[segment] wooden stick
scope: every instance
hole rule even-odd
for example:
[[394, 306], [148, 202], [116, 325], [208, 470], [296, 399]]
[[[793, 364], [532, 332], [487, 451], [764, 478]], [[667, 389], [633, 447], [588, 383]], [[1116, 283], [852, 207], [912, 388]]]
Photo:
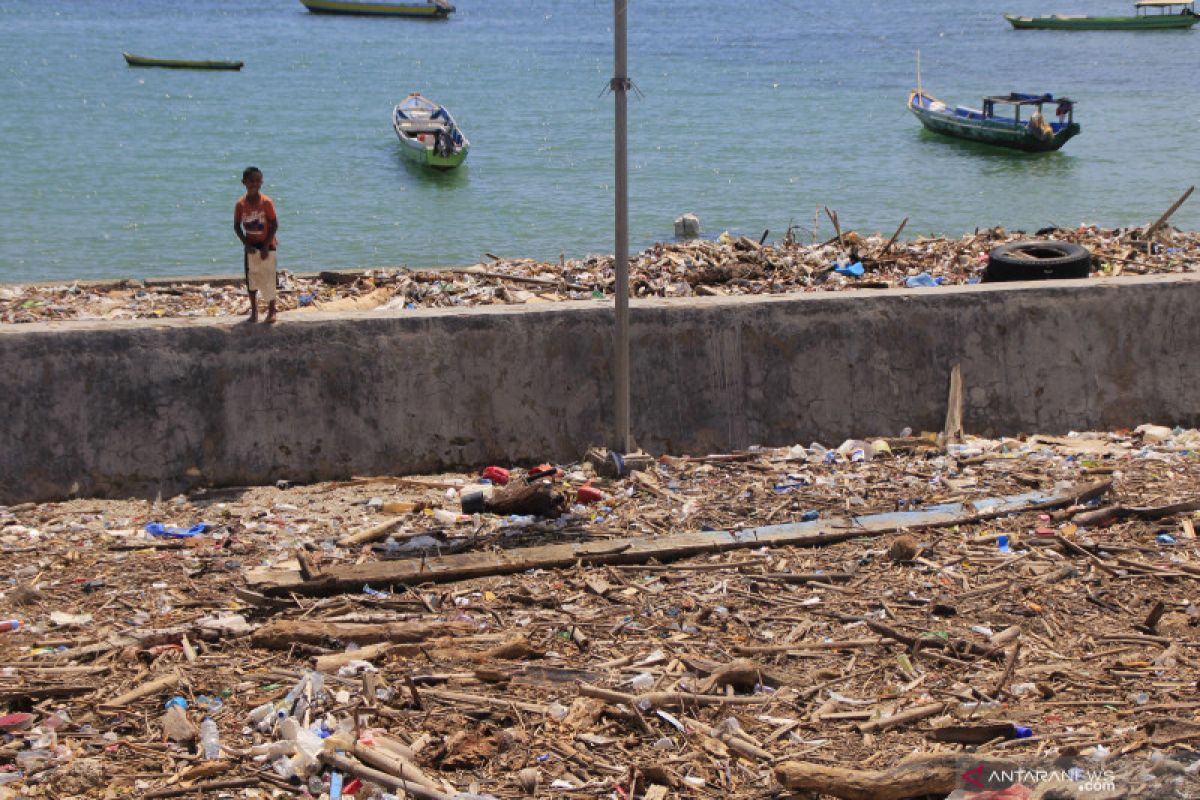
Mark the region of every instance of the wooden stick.
[[1068, 550], [1081, 555], [1091, 560], [1101, 569], [1111, 575], [1115, 576], [1119, 573], [1117, 569], [1108, 565], [1103, 559], [1086, 549], [1067, 539], [1060, 534], [1056, 534], [1055, 539]]
[[881, 251], [879, 256], [883, 256], [887, 254], [895, 243], [909, 220], [909, 217], [906, 216], [902, 221], [892, 236]]
[[400, 517], [342, 537], [336, 541], [339, 546], [347, 547], [374, 541], [385, 538], [389, 533], [404, 522], [404, 518]]
[[147, 800], [153, 800], [163, 798], [177, 797], [207, 792], [228, 789], [253, 787], [262, 783], [258, 777], [246, 778], [229, 779], [199, 784], [155, 790], [141, 796]]
[[509, 698], [487, 696], [447, 690], [425, 688], [421, 692], [422, 696], [445, 701], [475, 704], [481, 706], [509, 708], [509, 707], [535, 714], [545, 714], [549, 711], [546, 705], [514, 700]]
[[949, 706], [945, 703], [934, 703], [915, 707], [886, 718], [870, 720], [857, 726], [860, 733], [871, 733], [885, 731], [943, 713]]
[[802, 650], [837, 650], [869, 647], [882, 644], [883, 640], [879, 638], [870, 638], [827, 642], [819, 641], [805, 642], [801, 641], [784, 644], [762, 645], [736, 645], [732, 648], [734, 653], [741, 655], [746, 655], [770, 653], [777, 653]]
[[140, 686], [109, 701], [100, 704], [105, 707], [114, 708], [122, 707], [138, 699], [173, 688], [182, 682], [182, 678], [178, 672], [172, 672]]
[[960, 363], [954, 363], [951, 370], [947, 412], [944, 426], [943, 437], [945, 443], [961, 442], [963, 438], [963, 387]]
[[355, 759], [329, 751], [322, 751], [318, 757], [321, 762], [340, 771], [365, 781], [369, 781], [391, 789], [398, 789], [420, 800], [452, 800], [450, 795], [369, 767]]
[[277, 620], [261, 627], [251, 635], [251, 644], [256, 647], [286, 650], [296, 643], [319, 644], [331, 639], [362, 644], [381, 642], [400, 643], [412, 643], [439, 636], [452, 636], [457, 633], [465, 633], [470, 627], [464, 623], [433, 623], [411, 622], [373, 623], [336, 623], [317, 619], [313, 620]]
[[403, 780], [419, 784], [431, 790], [438, 791], [438, 786], [415, 765], [394, 751], [386, 751], [381, 747], [369, 747], [356, 742], [353, 747], [353, 755], [366, 764]]
[[1182, 204], [1188, 199], [1196, 187], [1191, 185], [1185, 192], [1159, 219], [1148, 228], [1143, 238], [1149, 240], [1167, 221]]
[[1007, 685], [1010, 680], [1017, 663], [1022, 642], [1018, 639], [1009, 652], [1002, 675], [996, 684], [991, 694], [995, 696], [1006, 690]]
[[921, 648], [925, 647], [942, 650], [949, 649], [957, 654], [962, 653], [994, 658], [998, 652], [1003, 652], [993, 648], [985, 647], [972, 642], [960, 640], [956, 641], [937, 638], [919, 638], [906, 635], [873, 619], [863, 619], [868, 627], [886, 637], [902, 643], [910, 648]]
[[315, 657], [315, 667], [317, 671], [330, 673], [335, 672], [343, 666], [357, 660], [369, 661], [374, 658], [385, 654], [396, 647], [395, 643], [385, 641], [367, 645], [356, 650], [319, 656]]
[[771, 702], [776, 699], [773, 695], [753, 696], [745, 696], [707, 695], [684, 692], [654, 692], [638, 695], [626, 693], [595, 686], [581, 682], [579, 688], [581, 695], [605, 700], [612, 703], [622, 703], [632, 708], [647, 706], [651, 708], [676, 708], [717, 705], [754, 705]]
[[824, 210], [834, 227], [836, 234], [836, 238], [840, 246], [844, 248], [843, 238], [842, 233], [836, 212], [832, 211], [825, 205]]

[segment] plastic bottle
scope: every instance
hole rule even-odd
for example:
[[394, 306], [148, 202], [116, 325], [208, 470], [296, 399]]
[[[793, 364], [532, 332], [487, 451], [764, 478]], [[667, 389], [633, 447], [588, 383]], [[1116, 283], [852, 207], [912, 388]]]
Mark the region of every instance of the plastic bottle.
[[21, 624], [19, 619], [9, 619], [0, 621], [0, 631], [10, 632], [19, 630]]
[[643, 691], [653, 686], [654, 682], [654, 676], [648, 673], [640, 673], [629, 681], [629, 687], [635, 691]]
[[206, 716], [203, 720], [199, 728], [200, 744], [203, 756], [207, 760], [215, 760], [219, 758], [220, 752], [220, 740], [219, 731], [215, 723], [211, 718]]
[[457, 524], [471, 521], [470, 515], [457, 513], [444, 509], [435, 509], [432, 514], [435, 520], [444, 524]]
[[282, 740], [255, 745], [251, 747], [249, 752], [252, 757], [264, 757], [268, 759], [274, 759], [280, 756], [291, 756], [295, 751], [295, 746], [293, 742], [286, 740]]
[[264, 720], [274, 715], [276, 710], [273, 704], [269, 702], [261, 705], [253, 709], [249, 714], [249, 721], [255, 725], [258, 725]]

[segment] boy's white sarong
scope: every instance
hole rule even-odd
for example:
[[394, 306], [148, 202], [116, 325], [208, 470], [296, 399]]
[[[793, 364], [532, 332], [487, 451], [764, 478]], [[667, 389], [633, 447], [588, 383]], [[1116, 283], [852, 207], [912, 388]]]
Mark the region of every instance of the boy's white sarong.
[[268, 302], [276, 299], [276, 251], [269, 251], [267, 256], [263, 258], [257, 249], [247, 255], [248, 263], [248, 283], [250, 291], [257, 291], [263, 300]]

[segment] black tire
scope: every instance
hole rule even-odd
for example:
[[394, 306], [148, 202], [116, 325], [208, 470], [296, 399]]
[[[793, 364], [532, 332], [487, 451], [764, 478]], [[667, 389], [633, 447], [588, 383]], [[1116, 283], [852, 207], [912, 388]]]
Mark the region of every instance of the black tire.
[[1017, 281], [1074, 278], [1087, 278], [1091, 269], [1091, 254], [1087, 248], [1074, 243], [1046, 240], [1011, 242], [995, 248], [990, 252], [983, 282]]

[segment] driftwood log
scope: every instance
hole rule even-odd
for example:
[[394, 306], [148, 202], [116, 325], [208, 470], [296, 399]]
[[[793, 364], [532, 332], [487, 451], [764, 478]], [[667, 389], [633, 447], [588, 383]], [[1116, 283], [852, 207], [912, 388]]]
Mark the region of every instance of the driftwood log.
[[993, 770], [1015, 771], [1017, 765], [1013, 762], [946, 753], [917, 756], [884, 770], [860, 770], [799, 761], [785, 761], [775, 768], [776, 781], [787, 790], [809, 791], [847, 800], [903, 800], [916, 797], [948, 795], [956, 789], [964, 772], [983, 766], [985, 772]]
[[262, 626], [251, 635], [252, 646], [274, 649], [287, 649], [297, 642], [319, 644], [332, 640], [348, 643], [366, 644], [379, 642], [408, 643], [423, 641], [432, 637], [449, 636], [470, 631], [472, 627], [464, 623], [417, 623], [401, 622], [379, 623], [340, 623], [317, 620], [278, 620]]

